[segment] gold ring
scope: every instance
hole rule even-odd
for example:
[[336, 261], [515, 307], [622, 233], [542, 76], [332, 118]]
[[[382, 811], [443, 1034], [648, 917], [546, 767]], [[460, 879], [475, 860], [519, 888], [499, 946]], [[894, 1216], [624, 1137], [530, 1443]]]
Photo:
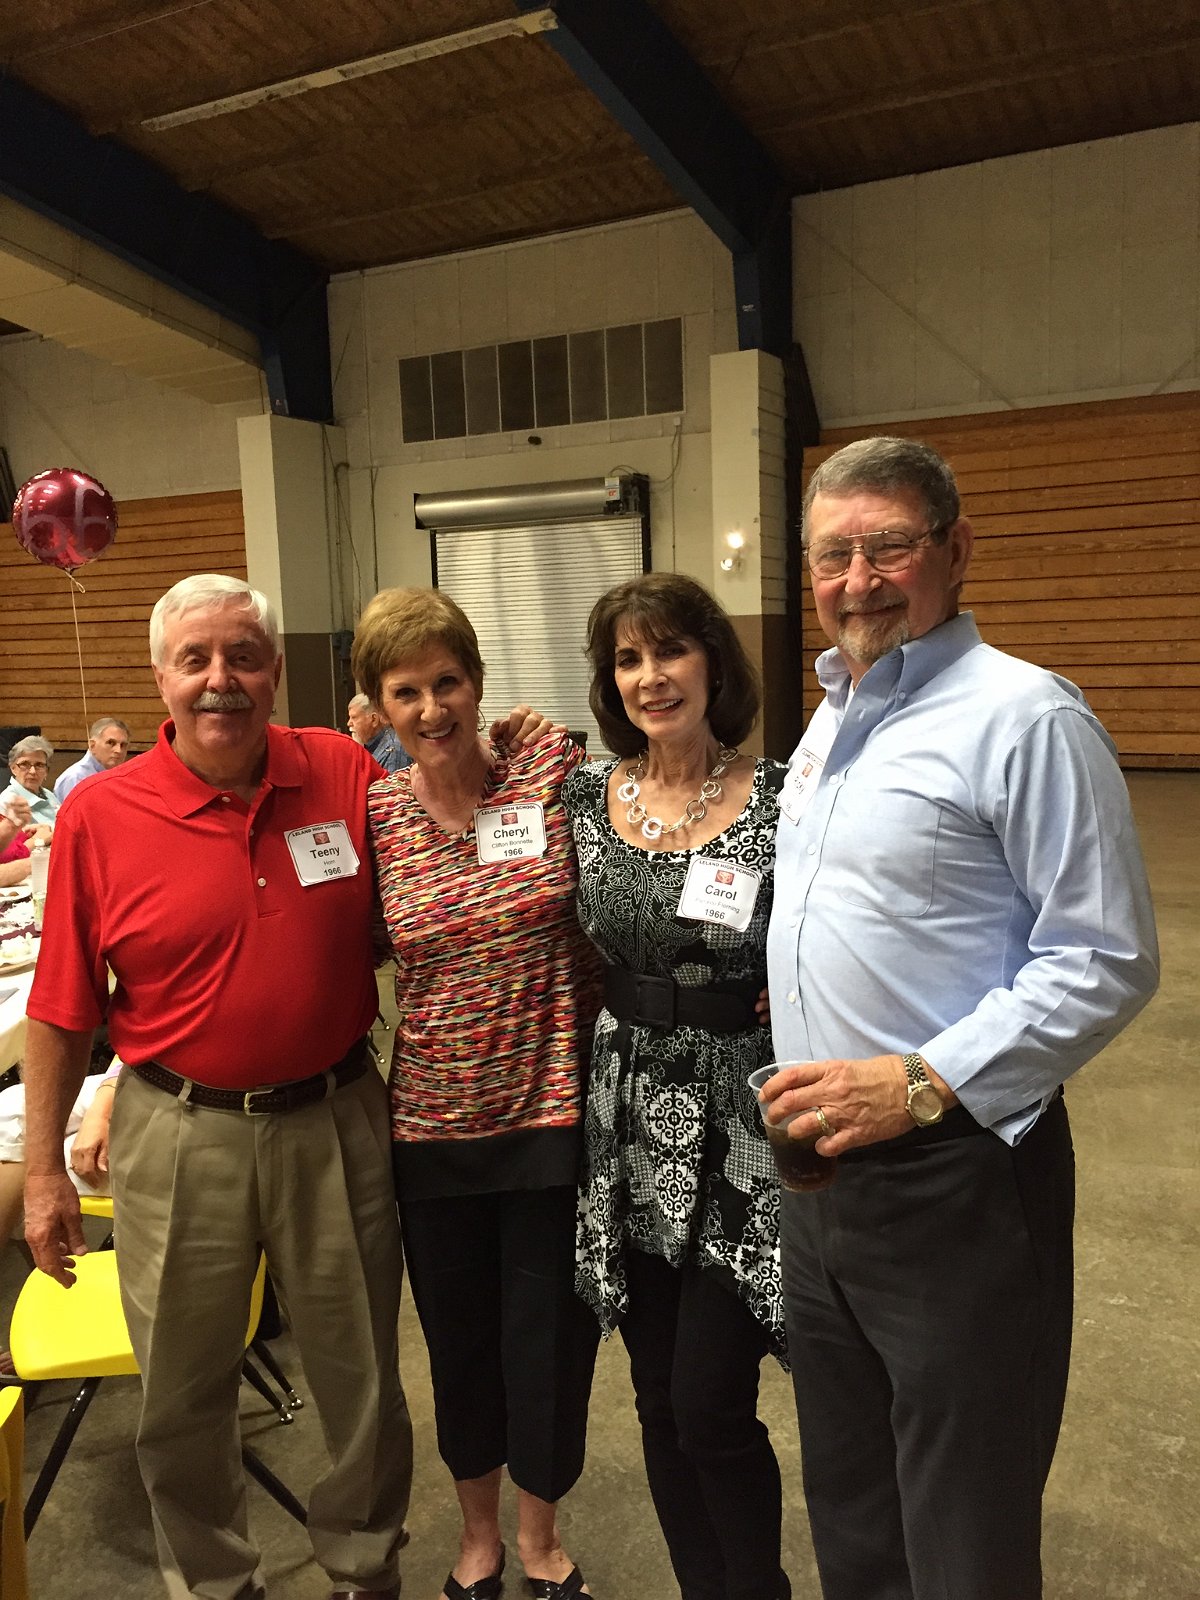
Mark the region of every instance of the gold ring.
[[811, 1110], [811, 1114], [815, 1115], [821, 1130], [821, 1137], [831, 1137], [837, 1132], [820, 1106], [814, 1106]]

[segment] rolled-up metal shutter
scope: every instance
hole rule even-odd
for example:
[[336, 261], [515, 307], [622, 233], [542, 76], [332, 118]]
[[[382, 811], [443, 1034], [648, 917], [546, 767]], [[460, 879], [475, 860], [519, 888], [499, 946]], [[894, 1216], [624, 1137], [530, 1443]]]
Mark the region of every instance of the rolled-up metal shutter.
[[649, 570], [649, 542], [647, 480], [633, 476], [610, 480], [417, 497], [417, 520], [431, 531], [435, 583], [461, 605], [476, 629], [485, 666], [483, 711], [489, 721], [523, 702], [587, 736], [590, 755], [602, 752], [602, 741], [588, 704], [589, 671], [585, 650], [587, 617], [595, 600], [611, 586]]

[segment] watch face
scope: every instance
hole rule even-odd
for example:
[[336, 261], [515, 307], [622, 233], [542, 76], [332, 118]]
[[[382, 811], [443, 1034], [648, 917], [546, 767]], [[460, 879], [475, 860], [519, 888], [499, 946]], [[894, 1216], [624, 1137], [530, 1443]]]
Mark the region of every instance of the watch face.
[[911, 1088], [907, 1100], [908, 1110], [918, 1124], [931, 1125], [941, 1120], [943, 1109], [940, 1098], [932, 1085], [926, 1083]]

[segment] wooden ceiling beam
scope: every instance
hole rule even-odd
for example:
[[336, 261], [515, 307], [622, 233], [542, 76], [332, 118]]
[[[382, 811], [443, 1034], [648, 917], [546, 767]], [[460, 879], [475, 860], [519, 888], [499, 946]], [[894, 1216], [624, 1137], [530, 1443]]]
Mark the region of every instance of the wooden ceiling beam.
[[[315, 159], [334, 160], [359, 159], [364, 143], [363, 128], [357, 121], [271, 146], [267, 140], [259, 140], [254, 154], [173, 166], [183, 187], [190, 190], [210, 190], [261, 171], [276, 171]], [[397, 101], [390, 116], [373, 116], [371, 126], [372, 144], [393, 137], [405, 140], [406, 160], [413, 155], [413, 144], [424, 140], [445, 149], [447, 116], [443, 105], [437, 112], [410, 122], [403, 101]], [[469, 111], [453, 119], [456, 137], [509, 112], [529, 113], [532, 99], [528, 91], [514, 94], [510, 87], [501, 95], [476, 100]], [[537, 91], [535, 103], [540, 120], [544, 111], [554, 114], [559, 108], [591, 101], [587, 91], [577, 80], [571, 79], [557, 89]]]
[[449, 194], [440, 189], [436, 196], [416, 195], [384, 205], [335, 215], [324, 210], [315, 216], [310, 208], [292, 218], [280, 220], [268, 229], [268, 238], [293, 241], [309, 235], [391, 219], [424, 216], [479, 201], [509, 197], [515, 199], [526, 192], [554, 184], [574, 184], [590, 178], [619, 178], [646, 158], [624, 149], [608, 155], [594, 149], [586, 158], [573, 162], [556, 161], [532, 168], [526, 167], [519, 178], [501, 182], [486, 177], [466, 188]]
[[[820, 6], [806, 5], [791, 21], [770, 27], [729, 26], [719, 33], [712, 31], [696, 39], [692, 48], [696, 59], [708, 71], [718, 75], [722, 69], [782, 49], [809, 48], [870, 31], [874, 24], [895, 21], [898, 10], [897, 0], [857, 0], [853, 5], [837, 0], [835, 4]], [[948, 13], [966, 10], [994, 9], [998, 0], [934, 0], [904, 8], [903, 19], [906, 27]]]
[[873, 92], [869, 89], [822, 103], [808, 102], [802, 109], [764, 117], [761, 125], [765, 134], [796, 133], [851, 119], [865, 119], [886, 113], [917, 108], [934, 102], [969, 97], [1079, 73], [1095, 68], [1128, 67], [1133, 61], [1172, 54], [1200, 43], [1200, 24], [1188, 24], [1149, 36], [1142, 30], [1110, 36], [1104, 49], [1089, 49], [1082, 42], [1058, 49], [1015, 52], [993, 65], [981, 64], [968, 78], [959, 65], [911, 82]]
[[33, 6], [13, 7], [7, 20], [0, 24], [0, 56], [9, 67], [17, 67], [53, 54], [87, 47], [107, 39], [214, 4], [217, 0], [107, 0], [104, 4], [88, 6], [86, 23], [78, 18], [61, 21], [61, 8], [52, 4], [45, 9], [59, 20], [46, 23]]

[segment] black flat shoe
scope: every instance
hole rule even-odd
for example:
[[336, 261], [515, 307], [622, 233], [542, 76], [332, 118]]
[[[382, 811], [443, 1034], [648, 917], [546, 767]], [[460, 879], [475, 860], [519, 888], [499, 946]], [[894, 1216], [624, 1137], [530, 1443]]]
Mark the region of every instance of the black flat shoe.
[[448, 1600], [497, 1600], [503, 1589], [503, 1574], [506, 1556], [506, 1550], [502, 1543], [499, 1564], [495, 1572], [465, 1586], [459, 1583], [450, 1572], [443, 1586], [443, 1591]]
[[[558, 1583], [548, 1579], [526, 1578], [526, 1588], [533, 1600], [576, 1600], [583, 1592], [584, 1579], [578, 1566], [574, 1566], [563, 1582]], [[457, 1600], [451, 1596], [447, 1600]]]

